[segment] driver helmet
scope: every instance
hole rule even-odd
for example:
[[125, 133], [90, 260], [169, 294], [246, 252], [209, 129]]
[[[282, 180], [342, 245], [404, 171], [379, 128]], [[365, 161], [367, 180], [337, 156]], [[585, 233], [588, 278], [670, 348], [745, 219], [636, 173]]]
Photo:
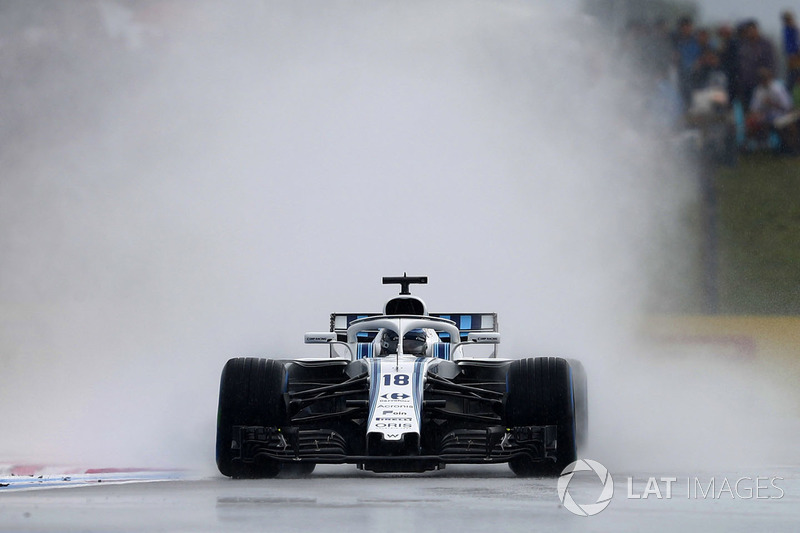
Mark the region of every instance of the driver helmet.
[[[427, 349], [427, 335], [423, 329], [414, 329], [405, 334], [403, 340], [403, 354], [424, 356]], [[381, 352], [384, 354], [396, 354], [398, 350], [397, 344], [398, 342], [398, 335], [395, 331], [386, 329], [383, 333], [381, 341]]]

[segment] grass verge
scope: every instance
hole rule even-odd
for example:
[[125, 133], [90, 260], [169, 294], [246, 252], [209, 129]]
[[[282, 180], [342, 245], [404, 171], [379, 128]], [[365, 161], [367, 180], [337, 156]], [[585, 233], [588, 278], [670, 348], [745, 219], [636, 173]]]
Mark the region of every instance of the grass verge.
[[718, 278], [721, 314], [759, 314], [800, 315], [800, 159], [761, 154], [743, 156], [736, 167], [720, 169], [716, 177], [719, 205], [719, 236], [720, 250]]

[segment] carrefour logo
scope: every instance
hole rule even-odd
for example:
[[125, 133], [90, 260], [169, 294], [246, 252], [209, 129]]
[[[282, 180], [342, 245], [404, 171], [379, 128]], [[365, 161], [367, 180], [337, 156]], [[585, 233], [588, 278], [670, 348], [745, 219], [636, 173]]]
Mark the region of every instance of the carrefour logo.
[[[567, 466], [562, 472], [558, 480], [557, 488], [559, 499], [567, 510], [579, 516], [593, 516], [604, 510], [609, 504], [613, 496], [614, 490], [613, 480], [606, 467], [596, 461], [585, 459], [581, 459]], [[575, 501], [569, 491], [569, 485], [575, 473], [582, 471], [593, 471], [598, 477], [602, 485], [602, 489], [595, 503], [586, 503], [580, 504]]]

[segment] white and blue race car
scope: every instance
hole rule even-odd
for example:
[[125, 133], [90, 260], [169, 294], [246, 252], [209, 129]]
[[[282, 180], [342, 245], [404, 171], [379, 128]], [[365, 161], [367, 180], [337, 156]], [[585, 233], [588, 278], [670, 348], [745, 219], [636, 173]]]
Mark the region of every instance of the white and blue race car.
[[[517, 476], [554, 475], [575, 460], [587, 437], [588, 415], [586, 374], [581, 362], [554, 357], [504, 359], [496, 358], [496, 344], [500, 342], [496, 313], [429, 314], [425, 302], [409, 293], [410, 284], [427, 283], [427, 277], [383, 277], [384, 284], [401, 284], [400, 295], [387, 301], [382, 314], [332, 313], [329, 332], [305, 334], [305, 343], [329, 345], [329, 358], [285, 360], [234, 357], [225, 364], [221, 379], [217, 425], [216, 462], [221, 473], [238, 479], [311, 474], [316, 464], [350, 463], [374, 472], [422, 472], [455, 464], [508, 463]], [[494, 345], [489, 357], [468, 357], [465, 348], [478, 344]]]

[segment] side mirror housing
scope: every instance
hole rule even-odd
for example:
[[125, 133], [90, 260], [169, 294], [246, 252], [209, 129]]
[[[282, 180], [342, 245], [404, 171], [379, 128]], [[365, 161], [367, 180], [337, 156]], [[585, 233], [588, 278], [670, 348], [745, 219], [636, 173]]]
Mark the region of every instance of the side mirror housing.
[[484, 344], [500, 344], [500, 334], [495, 332], [470, 332], [467, 336], [467, 343]]
[[335, 332], [309, 332], [304, 334], [304, 344], [327, 344], [333, 342], [337, 340], [337, 336]]

